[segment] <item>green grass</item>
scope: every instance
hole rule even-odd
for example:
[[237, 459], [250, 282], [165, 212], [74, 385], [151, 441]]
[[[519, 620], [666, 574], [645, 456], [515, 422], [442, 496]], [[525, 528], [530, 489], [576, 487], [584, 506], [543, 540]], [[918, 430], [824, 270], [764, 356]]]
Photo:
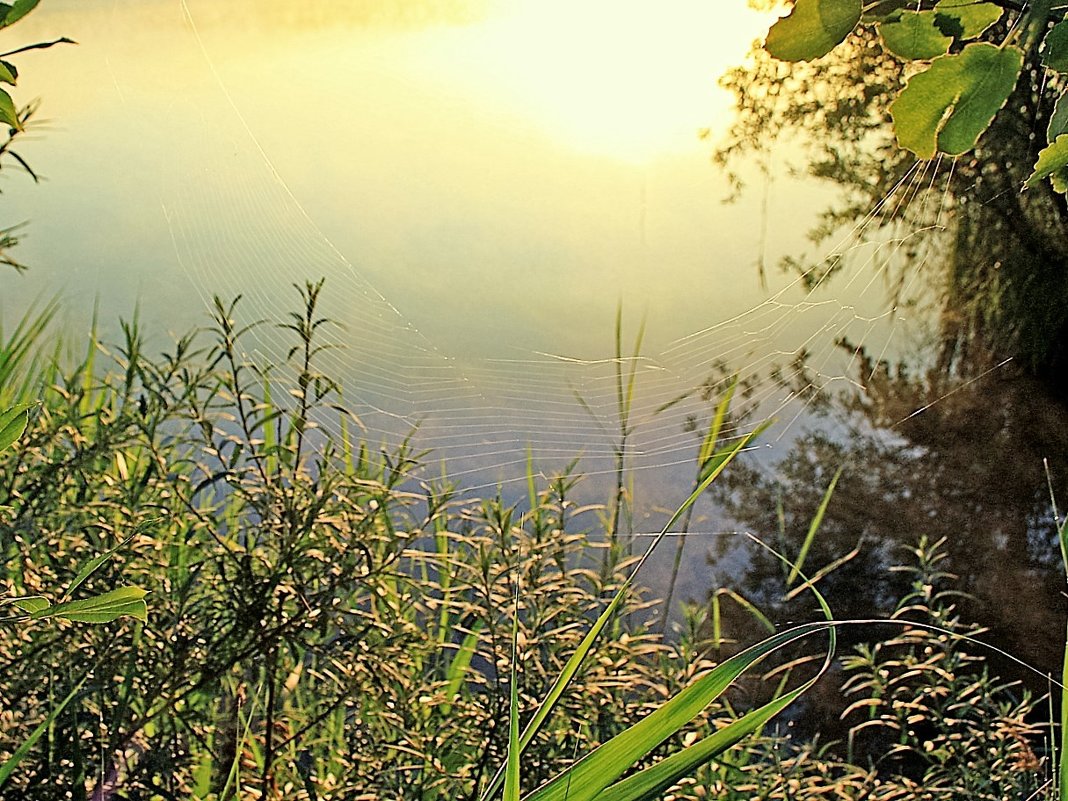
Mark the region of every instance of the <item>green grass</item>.
[[[99, 626], [49, 621], [0, 627], [0, 754], [13, 766], [1, 791], [13, 797], [62, 798], [75, 785], [88, 797], [104, 777], [122, 792], [141, 797], [343, 799], [367, 795], [413, 799], [843, 798], [901, 799], [929, 784], [947, 798], [1052, 797], [1058, 761], [1043, 753], [1034, 718], [1041, 705], [990, 674], [971, 630], [958, 620], [937, 544], [923, 544], [904, 561], [915, 580], [900, 604], [894, 635], [836, 656], [811, 636], [833, 636], [839, 622], [819, 603], [812, 621], [784, 629], [739, 589], [724, 586], [686, 616], [675, 640], [665, 641], [648, 619], [655, 600], [638, 583], [643, 562], [762, 431], [731, 440], [723, 436], [732, 391], [718, 399], [698, 449], [693, 490], [643, 556], [603, 559], [616, 493], [602, 507], [576, 506], [573, 468], [542, 482], [529, 459], [526, 505], [521, 509], [494, 498], [462, 501], [446, 478], [411, 482], [422, 458], [406, 445], [385, 454], [358, 439], [358, 421], [342, 417], [339, 437], [313, 452], [299, 433], [337, 401], [314, 365], [314, 287], [304, 288], [304, 311], [293, 318], [294, 364], [266, 370], [244, 359], [239, 308], [219, 303], [214, 330], [179, 341], [165, 357], [148, 358], [132, 325], [110, 355], [96, 344], [63, 370], [44, 332], [20, 344], [23, 375], [36, 377], [39, 406], [16, 412], [18, 441], [0, 457], [0, 549], [8, 594], [41, 595], [63, 604], [132, 584], [150, 591], [147, 620], [123, 619]], [[851, 737], [839, 745], [785, 738], [776, 716], [806, 698], [817, 680], [845, 682]], [[812, 594], [850, 555], [813, 565], [821, 518], [834, 500], [832, 478], [806, 530], [779, 560], [783, 597]], [[99, 658], [112, 668], [87, 674], [74, 669]], [[633, 390], [633, 374], [620, 373], [624, 402]], [[33, 370], [37, 358], [54, 366]]]

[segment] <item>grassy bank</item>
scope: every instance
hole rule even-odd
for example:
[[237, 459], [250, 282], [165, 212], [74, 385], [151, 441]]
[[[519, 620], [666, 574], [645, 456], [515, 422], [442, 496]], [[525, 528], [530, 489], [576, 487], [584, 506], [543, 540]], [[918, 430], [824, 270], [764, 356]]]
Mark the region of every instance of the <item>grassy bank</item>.
[[[0, 457], [0, 546], [7, 594], [49, 596], [72, 583], [92, 557], [122, 546], [78, 588], [87, 596], [129, 584], [148, 590], [149, 615], [100, 625], [13, 619], [0, 626], [0, 750], [10, 755], [73, 689], [73, 696], [0, 790], [8, 798], [160, 799], [477, 799], [507, 760], [512, 700], [524, 724], [547, 697], [611, 597], [621, 592], [619, 607], [520, 761], [520, 790], [532, 791], [738, 655], [719, 627], [718, 604], [689, 610], [681, 631], [668, 641], [639, 622], [656, 599], [628, 580], [635, 560], [603, 542], [618, 531], [619, 491], [598, 508], [573, 503], [576, 474], [531, 483], [522, 510], [495, 498], [469, 501], [442, 480], [424, 483], [411, 477], [425, 455], [363, 442], [359, 422], [345, 414], [332, 380], [318, 371], [317, 285], [302, 289], [303, 306], [278, 327], [292, 342], [288, 365], [257, 365], [244, 354], [241, 306], [217, 302], [213, 324], [158, 356], [146, 354], [136, 325], [115, 346], [94, 343], [76, 359], [49, 345], [47, 312], [8, 336], [0, 360], [1, 407], [39, 398], [25, 434]], [[1051, 709], [990, 674], [966, 624], [958, 619], [939, 544], [919, 540], [912, 554], [899, 554], [910, 580], [889, 628], [869, 629], [882, 638], [839, 657], [811, 692], [847, 693], [849, 737], [835, 743], [790, 737], [790, 718], [804, 713], [804, 700], [673, 788], [649, 797], [699, 798], [986, 799], [1054, 797]], [[749, 672], [643, 757], [641, 767], [709, 739], [756, 706], [809, 680], [826, 654], [815, 638]], [[706, 440], [697, 444], [700, 476], [715, 459]], [[796, 590], [800, 574], [789, 569], [782, 591]]]

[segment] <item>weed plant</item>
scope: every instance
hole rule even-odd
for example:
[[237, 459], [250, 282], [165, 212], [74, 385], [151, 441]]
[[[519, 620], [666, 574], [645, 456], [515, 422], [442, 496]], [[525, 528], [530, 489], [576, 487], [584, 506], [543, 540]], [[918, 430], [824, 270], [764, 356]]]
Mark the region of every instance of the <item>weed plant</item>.
[[[148, 621], [126, 620], [99, 626], [0, 627], [0, 753], [9, 754], [73, 690], [73, 698], [0, 791], [5, 799], [477, 799], [508, 759], [511, 720], [528, 721], [564, 673], [609, 598], [621, 593], [616, 612], [522, 756], [518, 787], [528, 793], [731, 661], [709, 606], [693, 609], [670, 642], [641, 626], [654, 599], [627, 579], [635, 562], [605, 544], [605, 521], [615, 521], [620, 487], [604, 508], [574, 504], [574, 469], [541, 484], [532, 479], [523, 511], [497, 498], [467, 500], [446, 480], [419, 480], [422, 457], [407, 444], [385, 451], [359, 439], [360, 421], [346, 414], [335, 384], [316, 367], [324, 321], [316, 310], [321, 284], [301, 286], [302, 306], [279, 327], [292, 342], [287, 365], [268, 367], [249, 360], [241, 343], [262, 322], [242, 323], [240, 304], [216, 302], [211, 326], [176, 341], [169, 353], [149, 358], [137, 324], [128, 324], [114, 348], [96, 343], [69, 368], [46, 345], [47, 319], [28, 320], [0, 355], [0, 364], [21, 364], [11, 374], [11, 396], [41, 401], [19, 445], [0, 456], [0, 575], [9, 594], [31, 594], [69, 583], [86, 559], [127, 543], [86, 582], [87, 591], [101, 591], [121, 580], [151, 591]], [[1039, 798], [1051, 792], [1042, 732], [1033, 727], [1041, 706], [995, 678], [953, 632], [971, 632], [955, 616], [936, 546], [921, 545], [911, 559], [912, 591], [902, 600], [892, 638], [857, 651], [843, 665], [854, 735], [845, 743], [794, 740], [787, 726], [771, 723], [676, 786], [640, 798]], [[747, 685], [736, 684], [637, 760], [639, 769], [728, 730], [748, 709]], [[814, 673], [803, 657], [769, 677], [772, 698]], [[711, 451], [712, 433], [701, 450], [699, 477], [730, 460]], [[808, 590], [796, 558], [783, 592]]]

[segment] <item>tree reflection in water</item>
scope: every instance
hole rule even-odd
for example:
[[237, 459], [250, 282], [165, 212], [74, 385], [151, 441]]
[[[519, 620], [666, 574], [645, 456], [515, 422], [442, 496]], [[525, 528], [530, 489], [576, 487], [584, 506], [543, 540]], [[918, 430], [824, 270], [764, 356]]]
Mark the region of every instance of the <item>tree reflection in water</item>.
[[[821, 582], [839, 617], [884, 616], [906, 579], [889, 569], [919, 537], [946, 538], [950, 570], [959, 577], [961, 616], [989, 628], [984, 638], [1044, 671], [1059, 671], [1067, 607], [1050, 494], [1068, 504], [1068, 203], [1046, 185], [1022, 192], [1065, 78], [1048, 79], [1031, 63], [1034, 84], [1019, 88], [972, 155], [917, 167], [912, 156], [896, 148], [887, 113], [889, 101], [905, 81], [901, 63], [883, 51], [876, 35], [861, 31], [838, 50], [814, 64], [782, 65], [755, 50], [753, 62], [724, 79], [737, 98], [739, 117], [730, 140], [715, 155], [728, 168], [737, 155], [776, 149], [785, 136], [804, 143], [803, 160], [807, 173], [842, 187], [841, 204], [827, 211], [817, 237], [824, 239], [865, 217], [870, 238], [896, 237], [905, 243], [898, 258], [885, 264], [889, 305], [897, 305], [918, 270], [937, 301], [932, 318], [936, 344], [909, 364], [876, 361], [860, 344], [839, 343], [860, 356], [850, 391], [817, 397], [817, 418], [770, 473], [753, 463], [735, 469], [717, 491], [726, 513], [755, 533], [795, 555], [835, 470], [845, 467], [806, 563], [813, 571], [859, 548], [858, 554]], [[740, 589], [758, 605], [777, 612], [779, 621], [809, 617], [811, 601], [803, 596], [783, 603], [783, 567], [767, 553], [751, 547]], [[810, 286], [832, 287], [841, 258], [818, 263], [792, 257], [784, 267], [801, 272]], [[1044, 692], [1048, 687], [994, 658], [997, 669]], [[739, 632], [751, 627], [737, 608], [728, 622]], [[846, 640], [879, 635], [853, 630]]]

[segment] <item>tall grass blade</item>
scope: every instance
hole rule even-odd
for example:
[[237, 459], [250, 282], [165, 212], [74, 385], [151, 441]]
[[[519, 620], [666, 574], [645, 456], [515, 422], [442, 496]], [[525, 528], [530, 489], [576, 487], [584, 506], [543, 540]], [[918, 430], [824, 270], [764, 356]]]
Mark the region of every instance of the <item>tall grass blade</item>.
[[699, 453], [698, 462], [699, 466], [703, 467], [715, 452], [717, 442], [734, 394], [738, 385], [738, 379], [736, 375], [716, 407], [713, 418]]
[[453, 702], [458, 698], [478, 643], [483, 623], [480, 619], [465, 637], [459, 649], [451, 662], [446, 675], [445, 697], [449, 700], [447, 704], [442, 705], [442, 713], [446, 715], [450, 714]]
[[516, 581], [511, 640], [511, 650], [509, 708], [509, 732], [504, 791], [504, 801], [520, 801], [519, 763], [521, 750], [519, 740], [518, 679], [517, 661], [518, 657], [519, 595], [519, 585]]
[[30, 735], [0, 767], [0, 788], [4, 785], [18, 765], [41, 737], [48, 730], [63, 711], [75, 698], [89, 677], [87, 673], [75, 686], [65, 698], [50, 711], [48, 715], [33, 731]]
[[[716, 467], [693, 491], [690, 495], [677, 509], [652, 542], [608, 605], [592, 626], [558, 675], [519, 739], [520, 754], [530, 744], [574, 678], [599, 636], [613, 616], [629, 590], [637, 573], [683, 514], [707, 489], [733, 459], [770, 425], [772, 421], [767, 421], [742, 438], [725, 456]], [[483, 796], [483, 801], [493, 798], [500, 789], [504, 778], [503, 767], [494, 777]]]
[[799, 575], [811, 546], [819, 529], [837, 483], [844, 468], [839, 467], [826, 490], [815, 514], [812, 519], [798, 555], [789, 572], [786, 583], [788, 587], [792, 585]]
[[[833, 631], [833, 623], [821, 621], [801, 625], [772, 636], [732, 657], [686, 688], [640, 721], [607, 742], [528, 796], [526, 801], [592, 801], [632, 766], [681, 729], [728, 689], [744, 672], [778, 650], [818, 632]], [[807, 683], [793, 692], [744, 716], [720, 739], [706, 738], [712, 743], [670, 763], [663, 771], [651, 774], [654, 784], [684, 766], [691, 770], [690, 761], [703, 755], [705, 751], [722, 750], [750, 732], [758, 729], [774, 714], [791, 702], [811, 685]], [[645, 787], [644, 781], [634, 786]]]
[[758, 733], [763, 726], [808, 690], [820, 676], [818, 676], [796, 689], [749, 713], [696, 743], [673, 754], [653, 765], [612, 785], [594, 796], [595, 801], [643, 801], [662, 798], [663, 792], [749, 735]]

